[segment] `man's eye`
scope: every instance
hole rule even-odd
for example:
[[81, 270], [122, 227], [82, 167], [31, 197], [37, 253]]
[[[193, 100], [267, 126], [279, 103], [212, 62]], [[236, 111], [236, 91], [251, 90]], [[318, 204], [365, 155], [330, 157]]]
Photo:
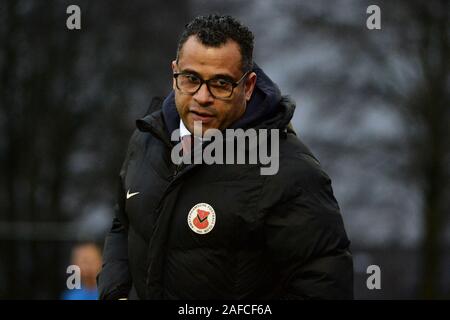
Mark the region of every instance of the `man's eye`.
[[230, 85], [230, 82], [226, 80], [222, 79], [215, 79], [215, 81], [213, 83], [214, 86], [222, 87], [226, 87]]
[[196, 76], [192, 75], [186, 75], [186, 76], [188, 80], [189, 81], [194, 83], [198, 83], [199, 81], [199, 80]]

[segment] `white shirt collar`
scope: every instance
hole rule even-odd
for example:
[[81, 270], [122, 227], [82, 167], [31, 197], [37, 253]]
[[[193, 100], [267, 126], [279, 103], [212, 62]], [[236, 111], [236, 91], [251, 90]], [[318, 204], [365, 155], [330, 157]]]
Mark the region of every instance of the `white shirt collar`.
[[190, 135], [191, 135], [191, 133], [186, 127], [181, 119], [180, 118], [180, 123], [179, 127], [180, 131], [180, 139], [185, 136]]
[[[185, 136], [191, 135], [191, 133], [186, 127], [180, 117], [180, 127], [179, 125], [180, 133], [180, 140]], [[203, 138], [201, 137], [194, 137], [197, 139], [202, 142], [203, 142]]]

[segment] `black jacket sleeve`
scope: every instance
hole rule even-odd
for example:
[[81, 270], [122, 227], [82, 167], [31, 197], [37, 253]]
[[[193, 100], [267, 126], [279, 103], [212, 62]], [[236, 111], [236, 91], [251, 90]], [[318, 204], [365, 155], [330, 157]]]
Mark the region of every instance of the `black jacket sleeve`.
[[126, 197], [124, 187], [124, 182], [128, 165], [136, 147], [136, 140], [137, 132], [136, 130], [130, 140], [126, 157], [121, 169], [119, 177], [117, 200], [115, 207], [115, 212], [111, 229], [106, 237], [104, 245], [102, 270], [97, 277], [97, 281], [99, 293], [99, 299], [116, 299], [128, 297], [132, 284], [132, 277], [129, 269], [128, 250], [128, 217], [126, 213], [125, 206]]
[[318, 165], [310, 165], [305, 169], [289, 172], [289, 188], [267, 214], [265, 224], [266, 240], [270, 256], [279, 272], [282, 289], [282, 299], [353, 299], [353, 265], [352, 258], [349, 248], [350, 242], [347, 237], [338, 205], [334, 197], [330, 180]]
[[[125, 216], [123, 206], [123, 200], [120, 198], [115, 207], [115, 215], [113, 219], [111, 229], [107, 235], [105, 241], [103, 253], [103, 264], [102, 269], [97, 279], [99, 294], [99, 299], [106, 300], [124, 298], [128, 297], [132, 284], [128, 263], [128, 235], [126, 223], [121, 222]], [[124, 193], [121, 191], [122, 195], [118, 197], [124, 197]]]

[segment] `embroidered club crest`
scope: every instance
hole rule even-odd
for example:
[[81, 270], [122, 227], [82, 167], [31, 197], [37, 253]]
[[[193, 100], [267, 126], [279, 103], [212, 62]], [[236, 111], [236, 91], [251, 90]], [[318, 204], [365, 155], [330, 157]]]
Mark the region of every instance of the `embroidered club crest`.
[[189, 226], [191, 230], [198, 234], [204, 234], [208, 233], [213, 229], [215, 224], [216, 216], [214, 209], [209, 205], [205, 203], [199, 203], [194, 206], [190, 211], [188, 215], [187, 221]]

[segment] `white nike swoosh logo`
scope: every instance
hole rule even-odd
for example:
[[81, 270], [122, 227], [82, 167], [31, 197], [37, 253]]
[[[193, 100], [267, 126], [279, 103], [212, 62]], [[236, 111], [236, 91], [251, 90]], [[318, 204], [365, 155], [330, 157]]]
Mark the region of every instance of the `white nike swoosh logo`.
[[129, 191], [128, 189], [126, 197], [128, 199], [134, 196], [135, 195], [139, 194], [141, 192], [138, 192], [130, 193], [130, 189]]

